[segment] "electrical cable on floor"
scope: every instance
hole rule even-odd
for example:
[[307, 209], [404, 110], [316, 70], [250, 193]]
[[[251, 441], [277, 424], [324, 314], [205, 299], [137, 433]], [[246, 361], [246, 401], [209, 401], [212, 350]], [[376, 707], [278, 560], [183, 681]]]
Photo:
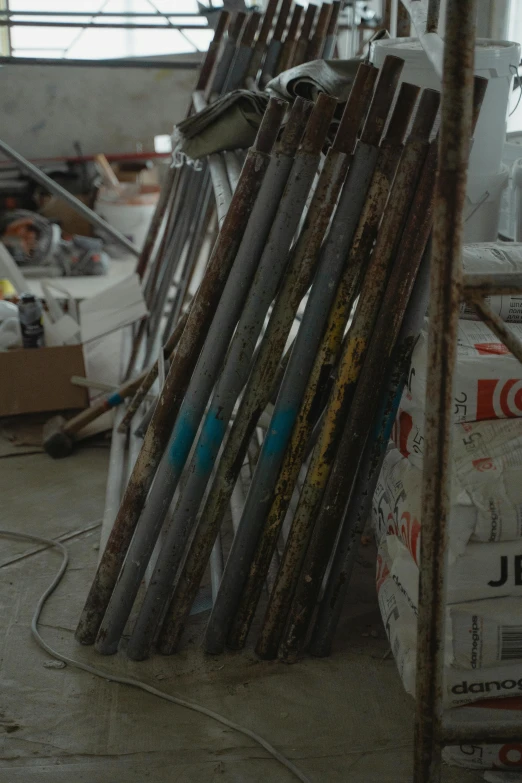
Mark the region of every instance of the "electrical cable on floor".
[[296, 766], [259, 735], [251, 730], [233, 722], [221, 715], [196, 703], [170, 695], [136, 679], [114, 675], [70, 658], [56, 651], [48, 645], [39, 633], [38, 626], [40, 615], [47, 600], [55, 590], [61, 581], [68, 567], [69, 557], [67, 548], [58, 541], [42, 537], [4, 529], [0, 529], [0, 536], [10, 537], [35, 543], [40, 543], [60, 550], [63, 558], [61, 565], [52, 582], [39, 599], [31, 620], [31, 633], [38, 645], [54, 658], [64, 663], [109, 681], [131, 686], [139, 689], [177, 705], [191, 710], [206, 716], [239, 733], [251, 739], [262, 747], [275, 759], [293, 774], [296, 778], [304, 783], [311, 783], [310, 779], [303, 774]]

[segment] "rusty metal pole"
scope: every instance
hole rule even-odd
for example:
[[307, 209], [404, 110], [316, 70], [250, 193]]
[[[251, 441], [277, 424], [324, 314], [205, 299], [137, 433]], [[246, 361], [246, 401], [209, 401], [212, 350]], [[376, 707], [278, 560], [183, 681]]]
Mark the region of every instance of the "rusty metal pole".
[[424, 323], [429, 301], [429, 272], [431, 245], [429, 241], [424, 254], [400, 331], [388, 374], [389, 380], [385, 391], [382, 396], [372, 429], [375, 435], [367, 440], [361, 459], [360, 467], [344, 517], [326, 588], [320, 604], [309, 650], [312, 655], [319, 657], [328, 656], [331, 652], [333, 640], [343, 605], [349, 590], [351, 576], [358, 550], [359, 541], [371, 511], [372, 499], [384, 459], [406, 381], [413, 348]]
[[[347, 261], [331, 307], [326, 328], [314, 361], [302, 402], [282, 464], [266, 522], [267, 529], [279, 528], [284, 520], [301, 465], [305, 458], [314, 423], [323, 404], [330, 377], [340, 352], [344, 333], [365, 263], [369, 257], [382, 213], [383, 205], [400, 152], [396, 137], [394, 143], [384, 145], [380, 152], [375, 146], [373, 164], [368, 173], [369, 177], [361, 195], [364, 208], [360, 206], [356, 215], [359, 219], [356, 231], [346, 249]], [[271, 596], [258, 648], [261, 657], [275, 657], [296, 577], [296, 563], [302, 560], [307, 539], [310, 518], [301, 502], [300, 519], [295, 520], [283, 557], [275, 589]], [[386, 110], [391, 105], [394, 91], [388, 88]], [[372, 142], [376, 146], [381, 134], [380, 130]], [[370, 116], [361, 140], [365, 141]], [[397, 131], [397, 118], [391, 127]], [[385, 125], [386, 112], [380, 128]], [[372, 185], [364, 201], [371, 180]], [[358, 182], [355, 178], [353, 184], [357, 188]]]
[[[265, 460], [255, 469], [260, 481], [251, 487], [240, 528], [232, 544], [218, 598], [214, 605], [205, 636], [205, 650], [215, 653], [222, 649], [239, 602], [244, 596], [244, 586], [249, 566], [272, 496], [273, 487], [301, 400], [314, 357], [313, 353], [307, 356], [308, 347], [305, 342], [303, 361], [293, 363], [294, 374], [287, 377], [287, 397], [278, 411], [280, 418], [272, 421], [266, 441]], [[261, 409], [260, 393], [264, 386], [267, 399], [270, 389], [266, 382], [273, 380], [277, 360], [282, 351], [298, 306], [311, 281], [319, 255], [320, 244], [332, 214], [342, 182], [338, 179], [334, 192], [327, 196], [327, 192], [319, 192], [316, 203], [311, 205], [309, 215], [309, 231], [303, 235], [303, 257], [299, 257], [299, 246], [296, 250], [295, 261], [300, 263], [299, 273], [294, 274], [297, 282], [287, 293], [283, 285], [269, 325], [262, 350], [268, 357], [264, 360], [260, 357], [260, 366], [264, 367], [263, 376], [252, 375], [251, 383], [258, 396], [257, 410]], [[401, 90], [394, 117], [401, 116], [399, 129], [392, 120], [392, 130], [382, 144], [392, 144], [392, 137], [403, 137], [419, 89], [406, 84]], [[318, 344], [325, 324], [318, 322], [318, 314], [312, 306], [307, 313], [312, 333], [306, 332], [313, 342], [314, 326]], [[233, 647], [242, 646], [244, 632], [236, 626], [229, 636], [229, 644]], [[382, 154], [375, 170], [385, 177]], [[273, 372], [268, 374], [266, 366], [271, 360]], [[395, 164], [401, 152], [400, 143], [395, 155]], [[332, 177], [327, 170], [325, 184]], [[353, 148], [355, 133], [349, 141]], [[296, 401], [294, 405], [286, 405], [291, 399]], [[372, 234], [367, 225], [368, 238]]]
[[422, 494], [422, 526], [417, 635], [416, 706], [414, 767], [414, 783], [437, 783], [440, 779], [442, 728], [444, 655], [445, 642], [447, 543], [446, 527], [449, 509], [450, 457], [453, 401], [452, 384], [456, 358], [457, 333], [462, 275], [463, 212], [465, 200], [470, 139], [472, 134], [472, 109], [476, 4], [475, 0], [447, 0], [438, 176], [435, 200], [431, 264], [427, 383], [425, 410], [425, 441]]
[[305, 55], [305, 61], [312, 61], [321, 58], [325, 43], [333, 6], [329, 3], [324, 2], [320, 8], [317, 23], [312, 37], [309, 42]]
[[276, 66], [282, 47], [282, 41], [293, 0], [282, 0], [281, 7], [279, 11], [272, 38], [268, 46], [259, 79], [260, 86], [264, 87], [267, 83], [274, 75]]
[[[370, 101], [377, 72], [369, 66], [361, 66], [332, 149], [328, 154], [325, 174], [320, 176], [326, 187], [319, 181], [303, 230], [284, 280], [230, 432], [194, 538], [169, 608], [161, 637], [162, 651], [173, 652], [177, 647], [192, 600], [203, 575], [209, 552], [231, 495], [246, 451], [260, 414], [270, 400], [274, 387], [279, 385], [282, 374], [280, 370], [285, 361], [281, 356], [296, 311], [313, 274], [320, 243], [335, 205], [336, 198], [349, 162], [347, 156], [353, 147], [357, 133]], [[322, 280], [330, 280], [331, 269], [340, 253], [334, 253], [337, 246], [330, 243], [321, 263], [324, 273]], [[343, 213], [342, 220], [344, 227], [349, 219]]]
[[431, 230], [433, 193], [437, 156], [437, 142], [433, 141], [430, 147], [419, 182], [416, 197], [408, 218], [367, 352], [366, 357], [348, 413], [341, 420], [343, 429], [321, 504], [308, 545], [289, 614], [288, 627], [282, 647], [282, 656], [288, 661], [294, 660], [304, 640], [352, 485], [371, 422], [375, 414], [391, 353], [394, 346], [420, 261]]
[[329, 59], [333, 57], [337, 40], [338, 26], [338, 21], [341, 8], [341, 4], [340, 0], [333, 0], [331, 13], [322, 55], [323, 60]]
[[241, 34], [247, 15], [243, 12], [238, 12], [227, 28], [227, 38], [214, 74], [214, 78], [208, 81], [204, 92], [206, 100], [214, 96], [223, 94], [226, 80], [230, 70], [236, 51], [236, 46]]
[[183, 398], [238, 248], [270, 160], [270, 152], [278, 132], [286, 103], [271, 98], [258, 132], [254, 146], [248, 153], [232, 203], [211, 255], [204, 278], [193, 301], [187, 323], [179, 342], [150, 425], [148, 429], [106, 548], [93, 583], [76, 632], [77, 641], [86, 644], [93, 643], [116, 581], [128, 547]]
[[264, 57], [267, 49], [267, 41], [272, 29], [272, 24], [277, 8], [279, 0], [269, 0], [263, 18], [257, 39], [253, 48], [252, 57], [250, 61], [246, 75], [246, 82], [251, 79], [255, 82]]
[[321, 152], [336, 105], [336, 100], [323, 94], [318, 99], [310, 116], [254, 278], [211, 401], [192, 460], [188, 468], [187, 480], [181, 493], [173, 517], [165, 535], [163, 545], [128, 646], [128, 655], [133, 658], [140, 658], [149, 653], [155, 629], [171, 596], [172, 584], [191, 531], [195, 524], [197, 512], [235, 404], [248, 377], [253, 353], [267, 312], [276, 292], [287, 263], [288, 251], [295, 233], [319, 164]]
[[242, 87], [245, 80], [251, 58], [253, 54], [253, 45], [255, 36], [261, 17], [259, 13], [255, 12], [251, 12], [248, 16], [241, 36], [236, 45], [236, 49], [232, 63], [224, 85], [224, 92], [227, 93]]
[[[290, 600], [297, 581], [300, 565], [303, 561], [332, 468], [346, 412], [351, 402], [357, 383], [379, 301], [370, 279], [365, 286], [344, 344], [318, 437], [310, 462], [306, 479], [292, 526], [282, 564], [282, 573], [288, 574], [291, 565], [291, 583], [286, 595], [286, 603]], [[359, 279], [364, 273], [383, 212], [386, 206], [391, 186], [402, 152], [402, 143], [418, 94], [418, 88], [402, 83], [386, 136], [381, 145], [380, 159], [371, 185], [362, 219], [363, 230], [352, 246], [349, 263], [360, 270]]]
[[287, 67], [293, 67], [302, 64], [305, 60], [306, 51], [309, 44], [309, 40], [316, 14], [318, 10], [318, 6], [313, 3], [309, 3], [304, 16], [303, 23], [300, 34], [295, 46], [293, 56]]
[[275, 69], [275, 73], [279, 73], [290, 67], [292, 60], [297, 40], [297, 35], [303, 11], [303, 6], [299, 5], [295, 5], [293, 11], [288, 31], [285, 37]]
[[[401, 159], [365, 277], [356, 312], [349, 334], [349, 340], [358, 344], [362, 355], [380, 303], [389, 271], [416, 186], [419, 173], [427, 152], [429, 135], [437, 111], [439, 99], [438, 93], [428, 90], [422, 96], [412, 130]], [[280, 393], [248, 499], [255, 499], [255, 507], [248, 509], [249, 529], [255, 528], [256, 517], [263, 521], [270, 508], [271, 500], [284, 454], [304, 391], [308, 375], [320, 342], [321, 331], [317, 334], [305, 330], [304, 318], [282, 389]], [[254, 557], [251, 561], [249, 577], [241, 592], [241, 598], [229, 637], [229, 646], [243, 646], [260, 595], [259, 582], [265, 572], [279, 532], [279, 527], [272, 527], [259, 537]], [[295, 410], [294, 418], [288, 422], [290, 410]], [[280, 416], [287, 429], [278, 424]], [[301, 351], [296, 347], [302, 345]]]
[[96, 646], [99, 651], [110, 652], [118, 642], [131, 609], [183, 470], [213, 388], [225, 361], [229, 345], [261, 259], [276, 215], [280, 206], [280, 200], [293, 167], [295, 155], [311, 105], [302, 99], [295, 102], [281, 140], [277, 142], [261, 188], [214, 316], [210, 329], [182, 403], [168, 446], [157, 471], [153, 487], [133, 537], [128, 554], [106, 612], [99, 634], [103, 641]]

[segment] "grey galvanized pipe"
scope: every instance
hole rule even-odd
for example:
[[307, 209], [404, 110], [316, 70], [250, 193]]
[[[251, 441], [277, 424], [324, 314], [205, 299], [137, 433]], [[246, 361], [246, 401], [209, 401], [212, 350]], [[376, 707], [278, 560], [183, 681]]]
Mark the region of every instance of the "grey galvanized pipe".
[[77, 640], [85, 645], [93, 643], [101, 622], [161, 457], [165, 449], [181, 403], [231, 268], [270, 159], [270, 152], [278, 133], [284, 112], [285, 102], [271, 99], [266, 110], [253, 147], [249, 150], [229, 212], [212, 252], [203, 280], [192, 303], [186, 326], [179, 342], [142, 448], [123, 498], [113, 529], [82, 613], [76, 633]]
[[138, 257], [141, 251], [122, 234], [110, 225], [93, 211], [65, 189], [49, 177], [37, 167], [0, 139], [0, 151], [15, 162], [19, 168], [50, 192], [62, 199], [91, 224], [96, 226], [129, 252]]
[[148, 654], [155, 631], [171, 593], [172, 583], [193, 526], [198, 508], [237, 398], [248, 377], [252, 355], [269, 306], [275, 294], [284, 270], [290, 244], [295, 233], [320, 160], [320, 153], [335, 107], [335, 100], [322, 94], [312, 111], [257, 270], [227, 356], [226, 362], [216, 386], [188, 472], [188, 478], [178, 501], [171, 524], [166, 534], [153, 577], [146, 594], [129, 643], [128, 656], [139, 659]]
[[260, 14], [256, 12], [250, 12], [247, 19], [243, 32], [237, 46], [229, 72], [224, 87], [224, 92], [228, 93], [239, 88], [243, 87], [248, 69], [253, 53], [253, 44], [258, 25], [261, 18]]
[[266, 52], [259, 81], [262, 88], [275, 74], [276, 67], [282, 47], [282, 40], [286, 27], [287, 20], [289, 15], [292, 4], [292, 0], [282, 0], [273, 35]]
[[246, 13], [238, 12], [228, 28], [227, 38], [214, 74], [214, 78], [208, 82], [205, 92], [206, 97], [213, 95], [221, 95], [224, 93], [225, 83], [231, 68], [236, 51], [236, 45], [241, 33], [246, 17]]
[[[201, 580], [214, 538], [218, 529], [236, 479], [238, 470], [259, 417], [271, 397], [280, 366], [280, 358], [289, 329], [300, 301], [297, 280], [302, 287], [301, 294], [305, 292], [315, 261], [318, 248], [313, 248], [313, 241], [322, 238], [320, 229], [314, 231], [311, 214], [306, 223], [300, 250], [306, 253], [299, 259], [297, 247], [292, 263], [293, 275], [289, 270], [268, 325], [259, 353], [244, 393], [222, 457], [193, 541], [168, 612], [161, 638], [162, 650], [173, 652], [178, 644], [192, 599], [191, 595]], [[357, 131], [369, 103], [376, 74], [372, 68], [364, 65], [358, 77], [358, 82], [345, 113], [342, 130], [336, 138], [336, 145], [349, 150], [355, 141]], [[347, 212], [339, 208], [336, 226], [349, 233], [350, 219]], [[364, 189], [364, 183], [356, 176], [356, 184], [342, 203], [350, 205], [352, 197], [357, 201], [359, 191]], [[335, 251], [332, 245], [330, 258], [333, 262], [336, 251], [343, 257], [343, 250], [335, 244]], [[299, 275], [299, 266], [294, 267], [294, 261], [303, 263], [305, 275]], [[347, 120], [353, 123], [352, 127], [346, 124]], [[360, 164], [354, 163], [356, 172]], [[334, 158], [342, 159], [342, 154]]]
[[134, 535], [127, 559], [108, 607], [101, 631], [108, 627], [104, 638], [103, 651], [112, 649], [111, 645], [117, 645], [136, 596], [138, 589], [190, 451], [209, 398], [226, 355], [229, 344], [260, 260], [287, 181], [293, 166], [294, 158], [311, 105], [299, 98], [295, 103], [281, 140], [276, 146], [243, 237], [197, 364], [180, 409], [168, 447], [160, 464], [150, 496]]

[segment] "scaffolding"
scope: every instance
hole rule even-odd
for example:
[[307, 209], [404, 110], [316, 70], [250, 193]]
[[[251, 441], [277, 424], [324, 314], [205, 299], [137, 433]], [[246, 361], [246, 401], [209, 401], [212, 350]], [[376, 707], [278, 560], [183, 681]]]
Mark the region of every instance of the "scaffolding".
[[414, 783], [438, 783], [441, 779], [441, 752], [445, 745], [469, 743], [505, 743], [520, 741], [522, 734], [521, 720], [486, 726], [452, 717], [443, 709], [447, 533], [449, 506], [449, 466], [452, 420], [452, 385], [456, 359], [457, 332], [460, 300], [466, 301], [518, 359], [522, 362], [522, 345], [500, 318], [493, 313], [483, 297], [494, 295], [522, 293], [522, 275], [517, 273], [498, 274], [463, 274], [461, 260], [464, 205], [472, 123], [476, 0], [448, 0], [444, 41], [438, 36], [440, 0], [403, 0], [425, 50], [436, 69], [442, 76], [442, 92], [438, 176], [435, 197], [431, 260], [427, 390], [425, 417], [425, 455], [423, 471], [422, 532], [417, 641], [416, 708], [414, 766]]

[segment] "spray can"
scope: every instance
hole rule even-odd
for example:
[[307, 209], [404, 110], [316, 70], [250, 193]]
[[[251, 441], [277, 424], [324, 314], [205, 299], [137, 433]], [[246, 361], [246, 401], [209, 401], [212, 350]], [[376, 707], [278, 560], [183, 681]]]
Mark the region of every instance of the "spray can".
[[19, 314], [19, 318], [21, 327], [23, 348], [35, 348], [42, 347], [44, 343], [43, 310], [41, 302], [31, 293], [22, 293], [18, 304]]

